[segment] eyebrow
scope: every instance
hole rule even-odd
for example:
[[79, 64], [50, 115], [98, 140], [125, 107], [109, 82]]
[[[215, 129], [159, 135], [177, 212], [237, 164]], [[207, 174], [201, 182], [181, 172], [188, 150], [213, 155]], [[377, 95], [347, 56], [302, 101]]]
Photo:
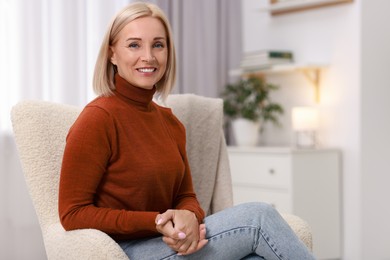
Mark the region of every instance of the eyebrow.
[[[135, 41], [140, 41], [143, 39], [141, 38], [135, 37], [131, 37], [125, 40], [128, 41], [132, 41], [137, 40]], [[154, 40], [166, 40], [165, 37], [155, 37]]]

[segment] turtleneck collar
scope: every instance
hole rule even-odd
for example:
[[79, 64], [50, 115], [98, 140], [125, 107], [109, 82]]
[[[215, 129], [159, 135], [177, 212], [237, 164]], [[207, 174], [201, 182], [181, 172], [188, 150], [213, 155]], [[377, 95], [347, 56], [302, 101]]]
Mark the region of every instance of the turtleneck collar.
[[115, 75], [115, 82], [116, 90], [114, 91], [117, 96], [123, 100], [127, 102], [143, 108], [148, 109], [150, 104], [151, 104], [153, 97], [156, 91], [156, 89], [154, 86], [151, 90], [147, 89], [136, 87], [132, 85], [123, 78], [117, 73]]

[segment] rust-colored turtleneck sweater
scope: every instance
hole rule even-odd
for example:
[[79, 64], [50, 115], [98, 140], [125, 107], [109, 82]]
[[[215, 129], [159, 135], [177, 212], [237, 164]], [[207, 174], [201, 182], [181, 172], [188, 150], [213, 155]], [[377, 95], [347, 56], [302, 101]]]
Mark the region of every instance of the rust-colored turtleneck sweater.
[[117, 240], [141, 238], [158, 235], [155, 226], [155, 219], [158, 214], [170, 209], [186, 209], [194, 212], [200, 223], [204, 219], [204, 213], [199, 204], [193, 189], [192, 180], [185, 150], [185, 130], [183, 126], [173, 114], [170, 109], [159, 106], [152, 101], [156, 89], [148, 90], [132, 86], [117, 74], [115, 95], [108, 97], [99, 97], [87, 105], [71, 128], [67, 137], [61, 172], [59, 192], [59, 213], [61, 222], [66, 230], [89, 228], [101, 230]]

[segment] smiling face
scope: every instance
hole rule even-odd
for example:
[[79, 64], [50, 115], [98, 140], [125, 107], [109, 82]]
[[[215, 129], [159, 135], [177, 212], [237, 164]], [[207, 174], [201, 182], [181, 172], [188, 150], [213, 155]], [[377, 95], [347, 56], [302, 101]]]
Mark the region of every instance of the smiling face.
[[150, 16], [136, 19], [128, 23], [120, 32], [111, 49], [112, 53], [111, 61], [117, 68], [119, 75], [134, 86], [147, 89], [151, 89], [163, 76], [165, 72], [167, 64], [168, 54], [167, 38], [165, 28], [160, 20]]

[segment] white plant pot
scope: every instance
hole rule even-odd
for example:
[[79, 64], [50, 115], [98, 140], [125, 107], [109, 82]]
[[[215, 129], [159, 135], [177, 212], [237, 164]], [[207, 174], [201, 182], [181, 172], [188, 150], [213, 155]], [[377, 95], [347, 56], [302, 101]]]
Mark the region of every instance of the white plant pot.
[[260, 123], [258, 122], [254, 122], [250, 120], [242, 118], [239, 118], [232, 121], [232, 128], [235, 139], [237, 146], [256, 146], [258, 143], [259, 139]]

